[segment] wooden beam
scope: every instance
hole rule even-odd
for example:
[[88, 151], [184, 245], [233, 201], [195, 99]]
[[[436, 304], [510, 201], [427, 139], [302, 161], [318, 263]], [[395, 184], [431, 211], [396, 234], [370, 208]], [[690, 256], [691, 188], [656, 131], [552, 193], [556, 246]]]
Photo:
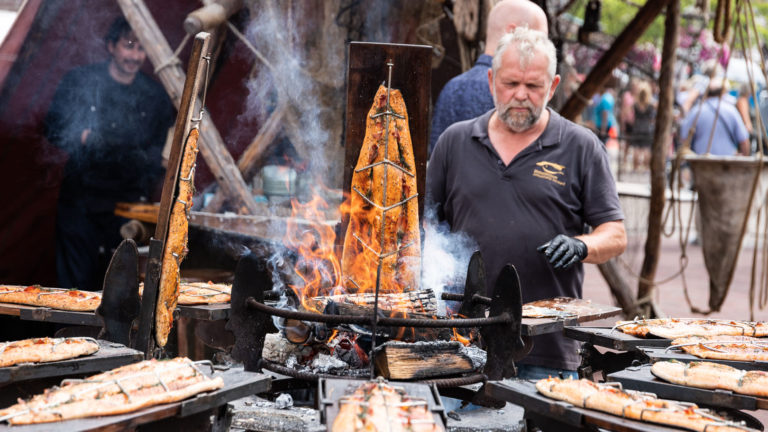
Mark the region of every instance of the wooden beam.
[[[144, 48], [161, 82], [177, 109], [180, 105], [185, 76], [180, 66], [174, 57], [173, 52], [163, 34], [145, 4], [143, 0], [117, 0], [122, 11]], [[250, 214], [255, 214], [258, 209], [250, 190], [240, 174], [235, 163], [227, 149], [219, 132], [211, 120], [210, 115], [205, 112], [200, 129], [201, 139], [200, 152], [207, 163], [219, 185], [229, 198], [239, 202]]]
[[616, 39], [611, 47], [598, 61], [577, 91], [569, 98], [561, 109], [560, 113], [563, 117], [573, 120], [582, 112], [592, 95], [599, 91], [606, 79], [611, 76], [613, 69], [617, 67], [635, 43], [651, 24], [670, 0], [650, 0], [640, 9], [633, 19]]
[[[648, 220], [648, 228], [645, 246], [645, 255], [640, 274], [638, 289], [638, 299], [646, 298], [652, 293], [661, 247], [661, 237], [663, 229], [663, 215], [665, 204], [666, 178], [665, 163], [667, 148], [673, 125], [674, 91], [675, 78], [674, 73], [674, 67], [676, 63], [679, 34], [680, 8], [680, 0], [673, 0], [668, 4], [665, 22], [665, 30], [660, 77], [659, 81], [660, 91], [651, 155], [651, 197]], [[654, 309], [649, 301], [640, 306], [642, 315], [648, 318], [653, 318]]]
[[243, 0], [214, 0], [202, 7], [188, 14], [183, 25], [185, 30], [188, 34], [193, 35], [202, 31], [210, 31], [214, 28], [222, 24], [232, 15], [241, 9], [244, 3]]

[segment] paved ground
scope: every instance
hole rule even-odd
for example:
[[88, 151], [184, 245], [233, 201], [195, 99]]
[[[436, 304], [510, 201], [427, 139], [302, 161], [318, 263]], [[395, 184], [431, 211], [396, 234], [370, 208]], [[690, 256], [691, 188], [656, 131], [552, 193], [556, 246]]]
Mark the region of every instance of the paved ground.
[[[721, 311], [709, 315], [715, 317], [737, 319], [748, 319], [750, 315], [749, 299], [750, 279], [755, 240], [756, 223], [753, 218], [750, 222], [737, 263], [733, 281]], [[629, 236], [628, 250], [619, 258], [631, 268], [626, 274], [632, 282], [635, 293], [637, 288], [637, 275], [644, 256], [644, 246], [647, 223], [647, 200], [640, 198], [622, 198], [622, 203], [627, 219], [626, 223]], [[709, 282], [700, 245], [689, 242], [686, 247], [688, 263], [685, 273], [685, 279], [692, 302], [700, 309], [707, 309], [709, 294]], [[673, 317], [695, 316], [686, 303], [683, 290], [683, 277], [678, 276], [657, 286], [654, 297], [661, 310], [668, 316]], [[679, 272], [681, 267], [680, 259], [682, 251], [678, 228], [670, 237], [662, 237], [662, 246], [656, 280], [662, 281]], [[595, 265], [587, 265], [585, 271], [584, 297], [598, 301], [611, 303], [612, 298], [608, 287]], [[755, 307], [754, 320], [768, 320], [768, 308], [761, 310]], [[680, 213], [686, 221], [691, 208], [684, 205]], [[690, 237], [695, 237], [695, 229], [691, 229]], [[643, 178], [634, 177], [637, 184], [642, 185], [639, 181]], [[668, 230], [674, 228], [669, 223]]]

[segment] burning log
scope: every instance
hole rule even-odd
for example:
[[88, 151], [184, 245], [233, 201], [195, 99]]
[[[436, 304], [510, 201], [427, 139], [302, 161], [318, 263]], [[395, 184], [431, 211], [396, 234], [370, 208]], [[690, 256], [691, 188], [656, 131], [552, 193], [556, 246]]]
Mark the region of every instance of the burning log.
[[261, 358], [281, 364], [287, 364], [290, 357], [294, 357], [300, 361], [313, 355], [313, 347], [306, 345], [300, 345], [292, 343], [287, 339], [278, 333], [271, 333], [266, 335]]
[[[393, 318], [438, 319], [443, 317], [437, 316], [437, 302], [433, 291], [429, 289], [417, 291], [394, 293], [379, 293], [379, 316]], [[316, 297], [311, 299], [310, 303], [317, 311], [322, 311], [326, 314], [348, 316], [373, 316], [375, 296], [373, 293], [361, 293]], [[418, 328], [378, 327], [377, 333], [396, 339], [410, 342], [419, 341], [451, 340], [454, 335], [453, 330], [446, 328]]]
[[[437, 303], [435, 293], [431, 289], [396, 293], [379, 293], [379, 309], [412, 313], [418, 313], [430, 316], [437, 315]], [[375, 298], [375, 293], [359, 293], [357, 294], [349, 294], [317, 297], [313, 299], [317, 310], [323, 310], [330, 301], [334, 302], [341, 312], [353, 315], [371, 315]]]
[[449, 342], [425, 342], [411, 343], [389, 342], [381, 346], [375, 357], [375, 364], [378, 374], [388, 379], [419, 379], [468, 373], [481, 369], [485, 365], [486, 353], [482, 350], [473, 346], [464, 346], [461, 342], [453, 341]]

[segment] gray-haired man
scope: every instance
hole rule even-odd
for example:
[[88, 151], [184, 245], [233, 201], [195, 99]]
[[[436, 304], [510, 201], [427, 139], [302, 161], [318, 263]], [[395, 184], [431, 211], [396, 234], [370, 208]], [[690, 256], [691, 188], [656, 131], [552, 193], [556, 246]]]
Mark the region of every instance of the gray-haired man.
[[[439, 221], [448, 223], [452, 230], [466, 233], [477, 242], [484, 257], [490, 290], [504, 264], [511, 263], [517, 267], [523, 287], [523, 300], [527, 302], [556, 296], [581, 297], [584, 272], [581, 262], [602, 263], [624, 251], [626, 244], [623, 217], [604, 146], [592, 132], [565, 119], [546, 107], [561, 78], [555, 74], [556, 62], [555, 49], [544, 33], [519, 27], [500, 40], [488, 76], [489, 84], [496, 108], [477, 118], [453, 124], [440, 138], [430, 159], [427, 175], [427, 202], [435, 206]], [[520, 377], [535, 378], [575, 370], [579, 363], [578, 344], [559, 335], [536, 337], [533, 351], [522, 362]], [[585, 223], [595, 228], [586, 235], [583, 228]]]

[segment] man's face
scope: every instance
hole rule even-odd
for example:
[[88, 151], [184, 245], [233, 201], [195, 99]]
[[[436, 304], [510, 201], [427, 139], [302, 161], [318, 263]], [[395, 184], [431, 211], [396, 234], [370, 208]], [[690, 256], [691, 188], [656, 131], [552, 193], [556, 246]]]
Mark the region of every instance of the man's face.
[[138, 72], [146, 58], [146, 53], [138, 40], [132, 34], [127, 36], [123, 36], [115, 43], [107, 43], [108, 50], [112, 56], [112, 63], [121, 75], [133, 77]]
[[548, 61], [545, 54], [534, 51], [532, 55], [521, 60], [519, 50], [514, 46], [509, 46], [503, 54], [501, 64], [495, 76], [489, 70], [489, 79], [492, 93], [498, 116], [511, 131], [518, 133], [526, 131], [533, 127], [540, 118], [544, 108], [553, 95], [561, 77], [556, 76], [550, 81], [548, 73]]

